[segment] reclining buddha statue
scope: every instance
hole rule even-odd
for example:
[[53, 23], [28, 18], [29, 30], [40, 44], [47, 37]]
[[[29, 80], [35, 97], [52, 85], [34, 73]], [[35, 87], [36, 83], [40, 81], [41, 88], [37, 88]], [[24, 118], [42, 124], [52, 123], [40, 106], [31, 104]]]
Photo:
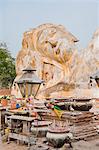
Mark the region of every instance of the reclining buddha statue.
[[[57, 96], [61, 95], [62, 90], [65, 94], [68, 90], [68, 92], [73, 90], [78, 87], [78, 88], [81, 86], [85, 86], [81, 83], [86, 83], [88, 84], [84, 84], [88, 86], [89, 78], [92, 72], [92, 68], [90, 66], [90, 60], [94, 61], [95, 67], [93, 70], [94, 73], [98, 68], [99, 70], [99, 62], [97, 58], [97, 63], [94, 60], [94, 56], [91, 57], [90, 49], [94, 48], [90, 46], [92, 45], [89, 45], [88, 50], [86, 50], [79, 52], [77, 46], [78, 39], [65, 28], [61, 25], [48, 24], [44, 24], [39, 26], [37, 28], [31, 29], [23, 34], [22, 47], [17, 56], [16, 61], [16, 68], [17, 78], [22, 74], [22, 70], [28, 66], [30, 65], [31, 67], [36, 68], [36, 74], [40, 79], [44, 80], [44, 84], [40, 87], [40, 89], [39, 93], [44, 97], [49, 97], [54, 94], [53, 93]], [[87, 58], [86, 53], [87, 54], [90, 55], [88, 58], [89, 60], [85, 59]], [[96, 57], [99, 58], [99, 50]]]

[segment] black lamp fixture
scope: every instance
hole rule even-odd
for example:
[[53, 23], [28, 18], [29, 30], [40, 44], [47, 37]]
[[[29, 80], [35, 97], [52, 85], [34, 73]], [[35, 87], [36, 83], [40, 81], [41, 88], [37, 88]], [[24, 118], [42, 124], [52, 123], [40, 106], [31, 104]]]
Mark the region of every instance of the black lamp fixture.
[[95, 79], [96, 82], [99, 88], [99, 71], [97, 72], [90, 77], [90, 82], [91, 81], [93, 81], [91, 79]]
[[34, 98], [35, 98], [39, 90], [40, 86], [44, 81], [40, 79], [36, 76], [34, 72], [37, 70], [35, 69], [34, 69], [30, 66], [29, 66], [21, 71], [23, 71], [23, 74], [22, 75], [16, 82], [18, 85], [22, 95], [24, 97], [34, 96]]

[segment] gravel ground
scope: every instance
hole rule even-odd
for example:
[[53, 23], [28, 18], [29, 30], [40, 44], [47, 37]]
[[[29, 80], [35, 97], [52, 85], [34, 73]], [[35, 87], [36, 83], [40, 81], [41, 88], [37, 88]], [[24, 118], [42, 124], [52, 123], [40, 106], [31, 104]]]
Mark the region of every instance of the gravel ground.
[[[96, 139], [88, 141], [81, 140], [77, 142], [72, 143], [73, 148], [69, 148], [69, 146], [68, 145], [64, 145], [62, 148], [58, 149], [50, 147], [49, 150], [99, 150], [99, 138]], [[21, 144], [23, 143], [18, 144], [14, 141], [11, 141], [8, 145], [6, 142], [4, 143], [3, 144], [0, 137], [0, 150], [28, 150], [28, 149], [27, 145]], [[37, 148], [37, 145], [32, 145], [34, 146], [31, 146], [30, 150], [44, 150], [42, 147]], [[47, 150], [48, 146], [44, 147], [47, 148], [45, 150]]]

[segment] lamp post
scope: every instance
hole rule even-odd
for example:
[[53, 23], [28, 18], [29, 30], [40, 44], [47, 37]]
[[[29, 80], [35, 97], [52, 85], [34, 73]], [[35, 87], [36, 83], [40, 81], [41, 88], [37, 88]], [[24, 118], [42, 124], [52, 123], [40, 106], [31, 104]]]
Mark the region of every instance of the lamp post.
[[95, 79], [96, 82], [99, 88], [99, 71], [97, 72], [90, 77], [90, 80], [92, 83], [91, 79]]
[[32, 95], [33, 97], [34, 95], [34, 99], [35, 98], [37, 94], [41, 84], [43, 83], [43, 80], [39, 79], [35, 74], [34, 72], [37, 70], [33, 69], [29, 66], [30, 67], [28, 67], [25, 69], [23, 69], [23, 74], [22, 75], [16, 82], [18, 85], [20, 90], [23, 97], [28, 97]]
[[98, 77], [96, 78], [95, 79], [95, 80], [99, 88], [99, 77]]

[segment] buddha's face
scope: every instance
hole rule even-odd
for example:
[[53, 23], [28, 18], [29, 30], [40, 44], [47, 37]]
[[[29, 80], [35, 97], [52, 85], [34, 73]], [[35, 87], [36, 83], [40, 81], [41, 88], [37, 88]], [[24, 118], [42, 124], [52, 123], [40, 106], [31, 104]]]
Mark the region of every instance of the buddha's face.
[[34, 34], [36, 37], [36, 42], [34, 44], [35, 49], [39, 51], [42, 55], [50, 58], [58, 62], [63, 63], [67, 62], [71, 57], [74, 49], [75, 49], [75, 44], [72, 38], [70, 38], [70, 35], [68, 35], [67, 31], [63, 28], [60, 26], [54, 26], [50, 25], [45, 28], [45, 26], [41, 28], [34, 32]]
[[24, 37], [22, 43], [23, 49], [29, 49], [35, 51], [35, 50], [40, 52], [43, 56], [47, 57], [60, 63], [64, 63], [68, 61], [71, 57], [73, 52], [75, 49], [75, 41], [77, 41], [77, 39], [69, 32], [62, 26], [61, 25], [45, 24], [44, 24], [28, 32], [24, 33]]

